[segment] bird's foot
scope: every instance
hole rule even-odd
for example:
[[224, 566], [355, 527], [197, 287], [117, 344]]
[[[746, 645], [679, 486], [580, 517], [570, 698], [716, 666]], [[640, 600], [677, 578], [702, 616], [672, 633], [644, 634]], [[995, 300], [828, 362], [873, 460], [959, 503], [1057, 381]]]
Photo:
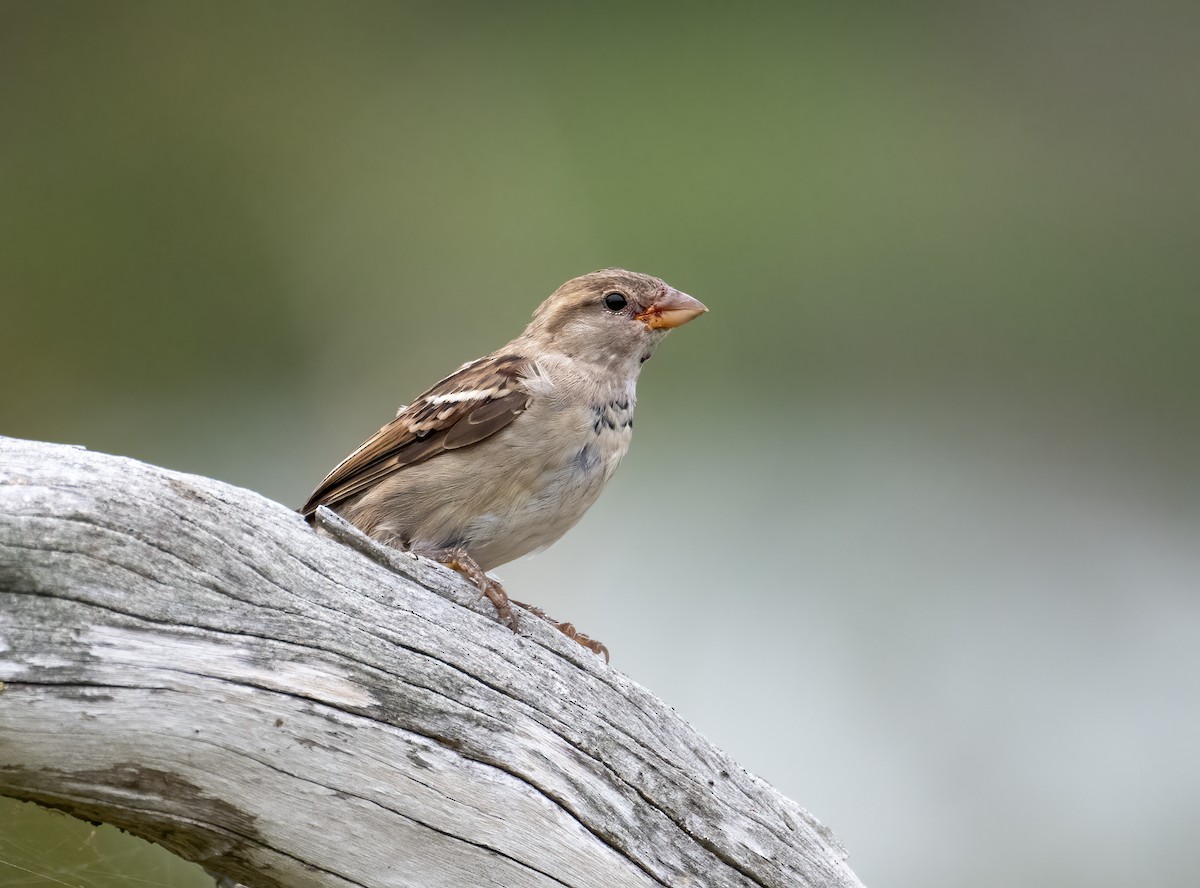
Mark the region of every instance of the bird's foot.
[[518, 618], [511, 608], [509, 597], [499, 582], [491, 578], [462, 547], [444, 550], [426, 551], [417, 550], [418, 554], [424, 555], [445, 565], [466, 577], [480, 591], [480, 597], [486, 597], [495, 607], [500, 620], [509, 625], [514, 632], [518, 629]]
[[512, 604], [517, 605], [535, 616], [548, 622], [568, 637], [575, 641], [595, 654], [603, 657], [606, 663], [610, 662], [608, 648], [604, 644], [577, 630], [572, 623], [556, 621], [540, 608], [515, 600], [510, 600]]

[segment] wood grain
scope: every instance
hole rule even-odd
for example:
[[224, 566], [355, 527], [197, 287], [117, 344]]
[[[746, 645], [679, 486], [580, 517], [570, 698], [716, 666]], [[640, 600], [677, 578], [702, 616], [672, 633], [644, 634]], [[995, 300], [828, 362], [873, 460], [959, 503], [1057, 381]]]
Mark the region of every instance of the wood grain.
[[836, 839], [810, 815], [714, 747], [649, 692], [538, 620], [526, 619], [519, 635], [499, 625], [474, 591], [444, 567], [379, 547], [323, 509], [317, 534], [285, 506], [229, 485], [71, 446], [0, 439], [0, 793], [119, 826], [249, 886], [858, 886]]

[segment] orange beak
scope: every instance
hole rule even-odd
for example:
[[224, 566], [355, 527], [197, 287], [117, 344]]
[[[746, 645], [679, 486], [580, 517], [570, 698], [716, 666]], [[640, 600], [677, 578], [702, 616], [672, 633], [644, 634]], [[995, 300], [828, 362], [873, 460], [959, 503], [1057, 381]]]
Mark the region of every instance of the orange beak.
[[682, 325], [709, 310], [704, 304], [687, 294], [669, 287], [646, 310], [635, 316], [637, 320], [641, 320], [649, 329], [671, 329]]

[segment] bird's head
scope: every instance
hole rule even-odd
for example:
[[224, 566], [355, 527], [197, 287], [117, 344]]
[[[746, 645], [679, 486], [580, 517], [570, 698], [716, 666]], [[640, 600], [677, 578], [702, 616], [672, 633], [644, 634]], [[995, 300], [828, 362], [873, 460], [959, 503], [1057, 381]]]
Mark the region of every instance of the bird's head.
[[657, 345], [670, 330], [682, 325], [708, 310], [700, 301], [671, 287], [656, 277], [614, 268], [598, 271], [572, 279], [563, 284], [537, 309], [525, 335], [535, 339], [541, 345], [596, 364], [612, 366], [641, 363], [648, 359]]

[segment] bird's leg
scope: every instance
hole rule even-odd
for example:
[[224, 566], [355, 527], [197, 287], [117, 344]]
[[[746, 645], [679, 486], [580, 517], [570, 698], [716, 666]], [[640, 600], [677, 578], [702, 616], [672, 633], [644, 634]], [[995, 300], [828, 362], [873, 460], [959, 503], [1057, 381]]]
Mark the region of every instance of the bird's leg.
[[495, 607], [502, 622], [507, 623], [515, 633], [519, 624], [518, 619], [511, 606], [515, 605], [548, 622], [568, 637], [609, 662], [609, 652], [605, 645], [576, 630], [572, 623], [555, 621], [538, 607], [510, 599], [500, 583], [489, 577], [463, 547], [445, 549], [427, 549], [416, 547], [407, 551], [429, 558], [447, 566], [466, 577], [480, 592], [480, 597], [487, 597]]
[[466, 577], [480, 591], [480, 597], [486, 597], [495, 607], [501, 621], [508, 624], [513, 631], [517, 631], [518, 620], [510, 605], [510, 599], [500, 583], [489, 577], [486, 573], [468, 553], [464, 547], [427, 550], [417, 548], [410, 551], [437, 561], [447, 566]]
[[568, 637], [594, 653], [604, 657], [605, 661], [609, 663], [609, 652], [605, 645], [576, 630], [573, 624], [569, 622], [560, 622], [553, 619], [544, 611], [538, 607], [515, 600], [510, 598], [510, 603], [516, 605], [536, 616], [548, 622]]

